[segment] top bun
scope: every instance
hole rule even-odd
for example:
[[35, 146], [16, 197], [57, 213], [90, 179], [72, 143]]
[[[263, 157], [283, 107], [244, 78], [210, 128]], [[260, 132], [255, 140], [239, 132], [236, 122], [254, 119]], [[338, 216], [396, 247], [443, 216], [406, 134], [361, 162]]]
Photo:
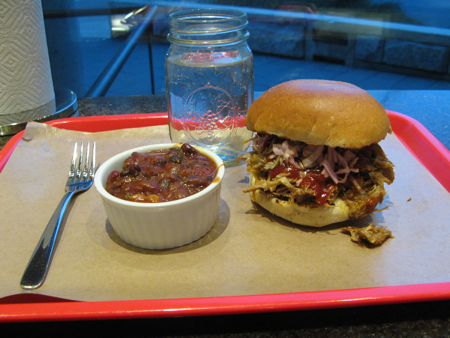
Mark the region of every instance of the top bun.
[[251, 106], [246, 117], [246, 127], [253, 131], [266, 133], [293, 140], [304, 142], [308, 144], [357, 149], [379, 142], [386, 137], [387, 133], [392, 131], [388, 116], [382, 105], [366, 91], [354, 85], [342, 82], [321, 80], [293, 80], [274, 86], [260, 96]]

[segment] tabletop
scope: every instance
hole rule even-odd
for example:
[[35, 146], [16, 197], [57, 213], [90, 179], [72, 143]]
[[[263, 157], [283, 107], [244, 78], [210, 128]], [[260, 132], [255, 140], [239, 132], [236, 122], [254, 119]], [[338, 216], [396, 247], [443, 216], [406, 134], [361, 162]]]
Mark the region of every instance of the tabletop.
[[[2, 324], [2, 332], [14, 332], [14, 336], [22, 336], [33, 330], [45, 330], [47, 334], [59, 334], [63, 332], [74, 335], [96, 336], [165, 337], [323, 337], [439, 337], [450, 336], [450, 299], [445, 301], [425, 302], [358, 307], [350, 307], [284, 312], [271, 312], [250, 314], [198, 317], [156, 318], [61, 322], [15, 323]], [[450, 91], [387, 91], [379, 90], [369, 92], [382, 103], [384, 107], [412, 117], [420, 122], [446, 147], [450, 149], [450, 133], [448, 133], [450, 121]], [[127, 114], [162, 112], [166, 110], [165, 95], [146, 95], [144, 96], [84, 98], [78, 99], [80, 116], [118, 115]], [[11, 137], [0, 137], [0, 150]]]

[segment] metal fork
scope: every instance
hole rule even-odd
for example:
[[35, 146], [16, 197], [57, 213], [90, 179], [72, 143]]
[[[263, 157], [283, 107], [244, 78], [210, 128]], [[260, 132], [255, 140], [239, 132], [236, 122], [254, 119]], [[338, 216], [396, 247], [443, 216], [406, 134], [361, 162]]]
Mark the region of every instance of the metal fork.
[[95, 172], [95, 165], [96, 143], [93, 142], [92, 152], [90, 146], [90, 141], [88, 141], [86, 152], [84, 154], [84, 144], [81, 142], [79, 155], [77, 149], [79, 143], [75, 143], [69, 174], [65, 189], [66, 192], [60, 202], [43, 233], [34, 251], [26, 268], [20, 283], [21, 287], [28, 290], [40, 287], [43, 283], [46, 277], [50, 264], [51, 259], [54, 253], [59, 230], [65, 214], [68, 205], [72, 197], [77, 193], [88, 190], [92, 185]]

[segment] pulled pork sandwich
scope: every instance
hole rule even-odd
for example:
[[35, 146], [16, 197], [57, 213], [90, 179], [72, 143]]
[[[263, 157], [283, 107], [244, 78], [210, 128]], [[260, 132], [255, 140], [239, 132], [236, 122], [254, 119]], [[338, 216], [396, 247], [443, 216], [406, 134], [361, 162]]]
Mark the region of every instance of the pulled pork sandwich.
[[391, 184], [394, 179], [393, 165], [387, 158], [379, 144], [392, 130], [386, 111], [378, 101], [365, 91], [351, 84], [341, 82], [318, 80], [293, 80], [278, 85], [268, 90], [253, 103], [246, 118], [246, 127], [256, 133], [253, 142], [253, 151], [243, 156], [247, 163], [247, 169], [250, 174], [249, 187], [243, 191], [250, 193], [251, 199], [272, 213], [297, 224], [318, 227], [343, 221], [360, 219], [374, 211], [376, 206], [382, 202], [385, 193], [384, 183]]

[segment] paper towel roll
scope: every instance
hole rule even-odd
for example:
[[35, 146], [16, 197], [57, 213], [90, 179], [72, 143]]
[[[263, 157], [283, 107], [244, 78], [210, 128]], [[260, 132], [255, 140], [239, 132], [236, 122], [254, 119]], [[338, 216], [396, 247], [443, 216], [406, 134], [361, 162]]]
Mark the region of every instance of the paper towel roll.
[[38, 119], [49, 115], [55, 112], [55, 97], [52, 79], [43, 17], [41, 0], [0, 0], [0, 126], [14, 123], [25, 122]]

